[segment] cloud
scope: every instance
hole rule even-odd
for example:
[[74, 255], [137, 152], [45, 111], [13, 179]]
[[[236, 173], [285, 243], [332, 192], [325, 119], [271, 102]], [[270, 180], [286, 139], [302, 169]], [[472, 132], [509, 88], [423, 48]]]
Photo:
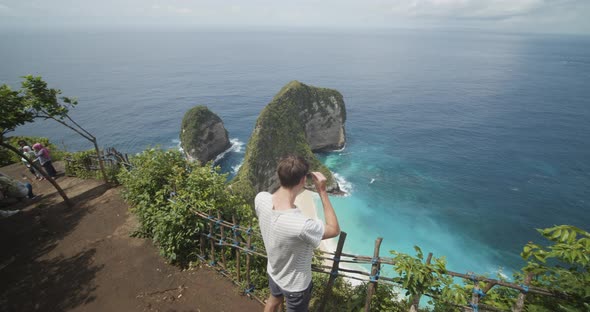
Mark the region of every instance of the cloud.
[[169, 6], [169, 10], [171, 10], [173, 12], [180, 14], [189, 14], [193, 12], [192, 9], [187, 8], [183, 7], [182, 8], [172, 7]]
[[27, 25], [38, 24], [37, 19], [48, 25], [73, 25], [89, 23], [111, 25], [117, 24], [152, 25], [164, 26], [171, 25], [240, 27], [247, 26], [275, 27], [279, 26], [349, 28], [372, 28], [376, 27], [397, 28], [460, 28], [547, 32], [590, 33], [590, 0], [302, 0], [292, 1], [258, 0], [241, 1], [237, 0], [111, 0], [91, 1], [69, 0], [0, 0], [0, 24]]
[[171, 5], [162, 6], [158, 4], [153, 4], [151, 7], [152, 10], [158, 11], [161, 13], [168, 14], [172, 13], [173, 14], [185, 15], [193, 13], [193, 10], [189, 8], [185, 7], [179, 7]]
[[517, 15], [525, 15], [537, 9], [546, 3], [542, 0], [414, 0], [410, 1], [396, 0], [390, 2], [390, 11], [393, 15], [416, 18], [447, 18], [470, 19], [495, 19], [508, 18]]
[[12, 9], [6, 5], [0, 3], [0, 16], [13, 16], [15, 15]]

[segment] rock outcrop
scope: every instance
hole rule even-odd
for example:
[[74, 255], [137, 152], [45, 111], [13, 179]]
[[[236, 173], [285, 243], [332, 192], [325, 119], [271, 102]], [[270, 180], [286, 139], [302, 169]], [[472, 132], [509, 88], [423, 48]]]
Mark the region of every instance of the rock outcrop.
[[196, 160], [203, 164], [211, 160], [229, 148], [230, 144], [227, 131], [224, 126], [222, 120], [205, 106], [196, 106], [186, 112], [182, 121], [180, 136], [181, 145], [188, 159], [192, 161]]
[[320, 171], [328, 178], [328, 191], [335, 193], [341, 191], [331, 172], [314, 156], [313, 151], [323, 151], [342, 148], [345, 143], [345, 134], [344, 125], [346, 118], [346, 111], [342, 95], [336, 90], [308, 86], [297, 81], [292, 81], [285, 86], [262, 111], [257, 120], [255, 128], [249, 140], [244, 161], [236, 177], [231, 185], [249, 197], [260, 191], [275, 191], [279, 186], [278, 178], [276, 174], [276, 167], [279, 159], [283, 156], [289, 154], [299, 155], [307, 159], [310, 163], [313, 171]]

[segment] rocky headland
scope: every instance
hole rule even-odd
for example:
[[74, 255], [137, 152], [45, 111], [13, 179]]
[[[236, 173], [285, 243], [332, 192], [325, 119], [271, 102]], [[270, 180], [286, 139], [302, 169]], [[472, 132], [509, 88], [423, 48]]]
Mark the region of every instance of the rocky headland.
[[313, 171], [320, 171], [328, 178], [328, 191], [334, 193], [341, 193], [340, 189], [333, 175], [316, 157], [313, 153], [318, 152], [339, 149], [345, 145], [345, 133], [344, 124], [346, 120], [346, 111], [342, 95], [337, 90], [309, 86], [297, 81], [292, 81], [283, 87], [280, 91], [264, 109], [259, 116], [247, 146], [244, 161], [237, 175], [232, 182], [232, 187], [250, 196], [261, 191], [268, 191], [272, 192], [280, 186], [275, 172], [278, 161], [282, 156], [289, 154], [299, 155], [307, 159], [310, 163]]

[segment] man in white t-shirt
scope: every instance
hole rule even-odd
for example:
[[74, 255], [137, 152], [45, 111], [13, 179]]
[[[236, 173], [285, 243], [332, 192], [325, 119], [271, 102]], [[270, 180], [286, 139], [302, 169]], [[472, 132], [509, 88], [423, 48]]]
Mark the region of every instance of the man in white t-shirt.
[[[313, 250], [319, 246], [321, 240], [339, 236], [340, 230], [337, 218], [326, 191], [326, 178], [321, 172], [309, 172], [309, 165], [304, 158], [296, 156], [287, 156], [280, 160], [277, 171], [281, 187], [274, 193], [262, 192], [255, 197], [255, 206], [268, 259], [267, 270], [269, 277], [269, 286], [271, 293], [264, 310], [266, 312], [276, 311], [285, 297], [288, 312], [308, 311], [308, 307], [311, 296], [311, 263], [313, 255]], [[307, 177], [312, 178], [321, 199], [326, 223], [305, 217], [300, 209], [294, 205], [296, 196], [303, 191]]]

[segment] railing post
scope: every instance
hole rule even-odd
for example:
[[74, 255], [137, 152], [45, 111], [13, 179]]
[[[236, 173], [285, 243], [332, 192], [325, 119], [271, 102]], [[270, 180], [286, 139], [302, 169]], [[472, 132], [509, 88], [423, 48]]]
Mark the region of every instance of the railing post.
[[[251, 247], [251, 233], [249, 232], [247, 234], [247, 248], [248, 252], [246, 254], [246, 275], [248, 287], [250, 287], [251, 283], [250, 268], [250, 257], [251, 257], [250, 253]], [[251, 231], [251, 225], [252, 227], [251, 221], [248, 230], [248, 231]]]
[[209, 216], [208, 214], [209, 220], [209, 237], [211, 252], [211, 263], [214, 264], [215, 262], [215, 244], [214, 240], [215, 240], [214, 226], [212, 217], [209, 210]]
[[528, 273], [524, 281], [524, 285], [521, 286], [526, 290], [520, 293], [513, 309], [511, 310], [514, 312], [519, 312], [523, 311], [525, 298], [528, 291], [528, 287], [532, 279], [533, 275], [533, 273]]
[[370, 283], [367, 290], [367, 296], [364, 309], [365, 312], [369, 312], [372, 298], [377, 286], [377, 281], [379, 277], [380, 265], [379, 257], [379, 253], [380, 245], [382, 241], [382, 237], [378, 237], [375, 242], [374, 253], [372, 261], [372, 266], [371, 270]]
[[220, 223], [222, 222], [221, 215], [220, 211], [217, 212], [217, 217], [218, 219], [220, 232], [221, 236], [220, 243], [220, 251], [222, 260], [222, 264], [223, 270], [227, 271], [226, 264], [226, 260], [224, 246], [225, 241], [224, 226]]
[[342, 252], [343, 246], [345, 242], [347, 234], [346, 232], [340, 232], [339, 238], [333, 261], [332, 268], [328, 282], [326, 286], [324, 297], [318, 310], [318, 311], [323, 312], [325, 309], [326, 304], [329, 300], [331, 296], [332, 292], [332, 288], [334, 284], [335, 280], [338, 275], [339, 266], [341, 254]]
[[472, 309], [472, 311], [478, 311], [478, 308], [480, 296], [479, 293], [481, 290], [477, 281], [475, 281], [475, 282], [472, 293], [472, 297], [470, 303], [470, 305]]
[[[241, 276], [240, 265], [241, 267], [240, 260], [240, 249], [236, 247], [236, 261], [237, 281], [241, 283]], [[239, 242], [236, 227], [237, 229], [238, 225], [236, 222], [236, 218], [235, 215], [232, 215], [232, 222], [235, 228], [234, 228], [232, 232], [234, 243], [235, 245], [239, 245]], [[235, 246], [238, 247], [240, 246]]]
[[[410, 308], [410, 312], [417, 312], [419, 308], [419, 305], [422, 294], [421, 293], [417, 293], [412, 299], [412, 304]], [[431, 260], [433, 255], [432, 253], [429, 253], [426, 262], [426, 264], [429, 265], [431, 264]]]
[[205, 239], [203, 233], [205, 231], [201, 230], [200, 239], [200, 254], [202, 257], [206, 257], [205, 252]]

